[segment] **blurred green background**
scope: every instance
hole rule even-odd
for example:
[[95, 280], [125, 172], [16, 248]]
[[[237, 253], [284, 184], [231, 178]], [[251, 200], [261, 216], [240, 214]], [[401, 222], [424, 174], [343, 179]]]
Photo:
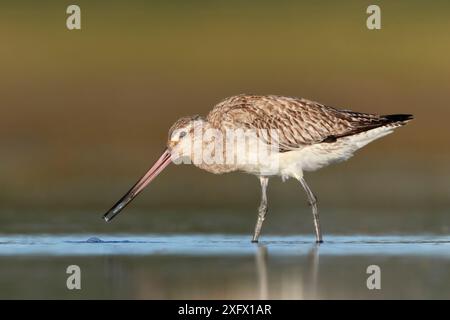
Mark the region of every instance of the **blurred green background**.
[[[68, 1], [3, 1], [0, 5], [0, 147], [0, 233], [38, 232], [204, 232], [251, 233], [259, 200], [259, 183], [253, 176], [239, 174], [215, 176], [189, 166], [171, 166], [113, 223], [105, 224], [100, 217], [157, 158], [164, 147], [169, 126], [181, 116], [206, 113], [224, 97], [241, 93], [274, 94], [303, 97], [333, 106], [374, 113], [414, 113], [415, 121], [391, 135], [368, 146], [349, 161], [306, 176], [318, 197], [324, 233], [448, 233], [450, 224], [448, 216], [450, 186], [449, 153], [450, 5], [449, 1], [377, 1], [382, 11], [382, 30], [372, 32], [366, 28], [366, 9], [371, 1], [308, 1], [75, 1], [81, 7], [82, 31], [68, 31], [65, 24]], [[269, 186], [270, 211], [263, 233], [313, 233], [311, 214], [302, 189], [295, 181], [282, 182], [273, 178]]]

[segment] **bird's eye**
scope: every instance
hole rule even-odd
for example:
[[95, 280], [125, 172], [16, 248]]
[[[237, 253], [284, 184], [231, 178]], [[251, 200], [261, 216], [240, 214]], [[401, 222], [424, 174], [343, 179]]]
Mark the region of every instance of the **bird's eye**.
[[179, 135], [179, 138], [184, 138], [182, 137], [186, 136], [187, 132], [186, 134], [186, 131], [181, 131]]

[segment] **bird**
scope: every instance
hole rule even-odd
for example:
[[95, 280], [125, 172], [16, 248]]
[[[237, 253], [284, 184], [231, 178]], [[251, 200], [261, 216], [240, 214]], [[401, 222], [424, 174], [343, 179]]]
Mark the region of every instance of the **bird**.
[[[293, 178], [299, 182], [305, 192], [312, 210], [315, 240], [318, 244], [323, 242], [319, 216], [317, 198], [305, 180], [304, 173], [318, 170], [331, 164], [347, 160], [358, 150], [373, 141], [389, 134], [395, 129], [404, 125], [414, 118], [412, 114], [389, 114], [385, 115], [357, 112], [346, 109], [340, 109], [302, 98], [274, 95], [241, 94], [227, 98], [216, 104], [206, 117], [197, 115], [179, 118], [170, 128], [167, 143], [167, 147], [159, 159], [103, 217], [106, 222], [110, 221], [138, 195], [153, 179], [171, 163], [192, 163], [199, 168], [215, 174], [220, 174], [237, 171], [252, 174], [259, 178], [261, 189], [261, 196], [256, 223], [251, 241], [258, 242], [263, 224], [268, 211], [267, 191], [269, 179], [277, 176], [283, 179]], [[252, 132], [251, 138], [246, 140], [247, 148], [237, 150], [235, 145], [227, 149], [233, 150], [232, 160], [255, 145], [265, 146], [271, 152], [260, 161], [224, 161], [222, 156], [226, 153], [222, 145], [236, 141], [229, 138], [229, 132], [245, 132], [245, 130]], [[203, 155], [207, 148], [214, 159], [222, 161], [204, 161], [195, 159], [197, 154]], [[209, 131], [215, 132], [214, 138], [207, 139], [203, 136]]]

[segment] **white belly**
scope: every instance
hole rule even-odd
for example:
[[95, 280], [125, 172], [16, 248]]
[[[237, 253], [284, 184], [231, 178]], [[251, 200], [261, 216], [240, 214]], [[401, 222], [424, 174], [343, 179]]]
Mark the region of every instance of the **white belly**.
[[291, 151], [280, 153], [277, 152], [273, 154], [265, 161], [260, 161], [256, 164], [251, 164], [247, 163], [235, 169], [257, 175], [273, 176], [277, 175], [283, 177], [283, 179], [290, 177], [300, 179], [303, 175], [303, 171], [314, 171], [334, 163], [344, 161], [353, 156], [354, 152], [371, 142], [390, 133], [398, 126], [392, 125], [381, 127], [347, 137], [339, 138], [336, 142], [328, 143], [320, 143], [307, 146]]
[[353, 156], [354, 152], [371, 142], [392, 132], [395, 127], [382, 127], [374, 129], [358, 134], [338, 139], [335, 143], [319, 143], [296, 150], [279, 154], [279, 175], [285, 178], [292, 177], [298, 179], [303, 176], [303, 171], [314, 171], [334, 163], [344, 161]]

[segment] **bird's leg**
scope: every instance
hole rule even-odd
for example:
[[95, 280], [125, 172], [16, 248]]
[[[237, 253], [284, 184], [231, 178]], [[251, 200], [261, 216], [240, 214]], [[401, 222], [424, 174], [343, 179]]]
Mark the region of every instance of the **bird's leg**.
[[254, 233], [252, 240], [252, 242], [258, 242], [259, 237], [261, 230], [263, 222], [267, 213], [268, 208], [266, 191], [267, 189], [269, 177], [260, 176], [261, 190], [261, 202], [258, 211], [258, 217], [255, 228]]
[[305, 191], [307, 195], [310, 206], [311, 205], [312, 209], [314, 224], [315, 229], [316, 241], [317, 243], [321, 243], [323, 242], [322, 237], [320, 225], [319, 218], [317, 203], [317, 199], [314, 194], [311, 190], [303, 177], [302, 176], [299, 180]]

